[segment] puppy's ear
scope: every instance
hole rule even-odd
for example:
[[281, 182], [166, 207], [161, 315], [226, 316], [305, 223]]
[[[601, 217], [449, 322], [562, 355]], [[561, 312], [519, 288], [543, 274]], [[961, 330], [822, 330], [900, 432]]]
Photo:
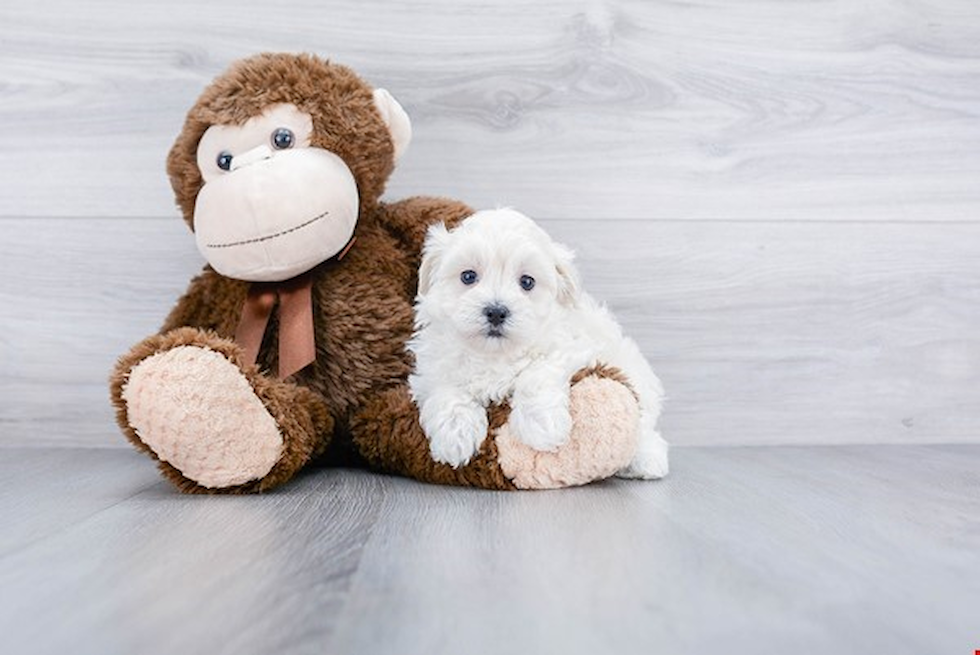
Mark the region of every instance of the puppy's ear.
[[443, 223], [436, 223], [428, 228], [426, 239], [423, 246], [422, 261], [419, 270], [418, 295], [425, 295], [431, 288], [435, 272], [441, 262], [442, 256], [449, 238], [449, 232]]
[[561, 304], [568, 306], [573, 306], [579, 294], [580, 286], [579, 277], [574, 265], [574, 252], [563, 244], [553, 243], [552, 246], [556, 269], [558, 274], [558, 299]]

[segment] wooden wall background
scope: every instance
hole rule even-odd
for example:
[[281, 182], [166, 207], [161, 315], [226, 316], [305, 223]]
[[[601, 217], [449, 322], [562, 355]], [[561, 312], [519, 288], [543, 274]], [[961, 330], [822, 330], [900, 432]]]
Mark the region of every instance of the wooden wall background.
[[594, 1], [434, 0], [413, 3], [277, 1], [164, 2], [35, 0], [0, 6], [0, 356], [0, 444], [122, 446], [108, 407], [105, 379], [115, 357], [156, 327], [201, 261], [173, 206], [162, 163], [187, 109], [210, 78], [236, 58], [264, 50], [313, 51], [353, 66], [375, 85], [389, 87], [414, 119], [415, 141], [388, 188], [390, 198], [422, 193], [456, 196], [478, 206], [511, 204], [543, 220], [546, 227], [578, 250], [587, 287], [611, 304], [654, 362], [670, 394], [663, 431], [676, 444], [977, 442], [980, 422], [980, 4], [972, 0], [756, 0]]

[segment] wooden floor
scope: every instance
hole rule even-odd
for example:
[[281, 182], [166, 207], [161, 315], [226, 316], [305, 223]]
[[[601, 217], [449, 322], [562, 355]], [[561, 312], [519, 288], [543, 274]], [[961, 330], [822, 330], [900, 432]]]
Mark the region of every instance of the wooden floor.
[[0, 653], [302, 653], [631, 653], [958, 654], [980, 649], [980, 445], [711, 448], [676, 448], [673, 475], [662, 482], [615, 481], [561, 492], [497, 493], [435, 487], [363, 472], [325, 469], [312, 472], [280, 492], [258, 497], [190, 497], [177, 495], [137, 454], [117, 449], [0, 449]]

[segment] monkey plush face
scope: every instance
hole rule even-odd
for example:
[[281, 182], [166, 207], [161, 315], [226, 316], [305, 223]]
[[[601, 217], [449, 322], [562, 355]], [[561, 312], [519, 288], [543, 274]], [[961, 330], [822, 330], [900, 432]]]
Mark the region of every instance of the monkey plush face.
[[212, 83], [190, 113], [184, 129], [170, 153], [168, 168], [179, 202], [195, 233], [199, 250], [218, 273], [235, 279], [260, 282], [287, 280], [338, 254], [351, 240], [360, 216], [378, 199], [396, 158], [406, 148], [412, 128], [399, 104], [383, 88], [373, 91], [348, 69], [307, 55], [260, 55], [243, 62]]
[[336, 154], [322, 148], [311, 147], [312, 118], [290, 104], [277, 104], [240, 126], [214, 125], [206, 131], [198, 146], [197, 163], [205, 183], [198, 195], [194, 212], [197, 247], [215, 270], [228, 277], [251, 281], [281, 281], [302, 273], [340, 252], [352, 237], [358, 216], [359, 200], [357, 185], [349, 168]]

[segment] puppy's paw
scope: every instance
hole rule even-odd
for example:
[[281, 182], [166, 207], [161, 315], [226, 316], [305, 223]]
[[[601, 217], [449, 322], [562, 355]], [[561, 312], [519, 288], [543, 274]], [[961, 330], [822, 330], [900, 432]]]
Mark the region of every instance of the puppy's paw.
[[656, 432], [641, 434], [636, 454], [628, 466], [616, 473], [616, 477], [631, 479], [659, 479], [665, 477], [669, 472], [668, 443]]
[[429, 440], [430, 454], [435, 461], [457, 468], [468, 463], [478, 451], [488, 431], [488, 422], [485, 409], [476, 405], [455, 404], [436, 411], [423, 411], [420, 416], [422, 426]]
[[513, 433], [524, 444], [538, 451], [554, 451], [567, 442], [571, 431], [572, 421], [569, 409], [569, 402], [567, 390], [555, 391], [540, 390], [531, 399], [515, 397], [509, 421]]

